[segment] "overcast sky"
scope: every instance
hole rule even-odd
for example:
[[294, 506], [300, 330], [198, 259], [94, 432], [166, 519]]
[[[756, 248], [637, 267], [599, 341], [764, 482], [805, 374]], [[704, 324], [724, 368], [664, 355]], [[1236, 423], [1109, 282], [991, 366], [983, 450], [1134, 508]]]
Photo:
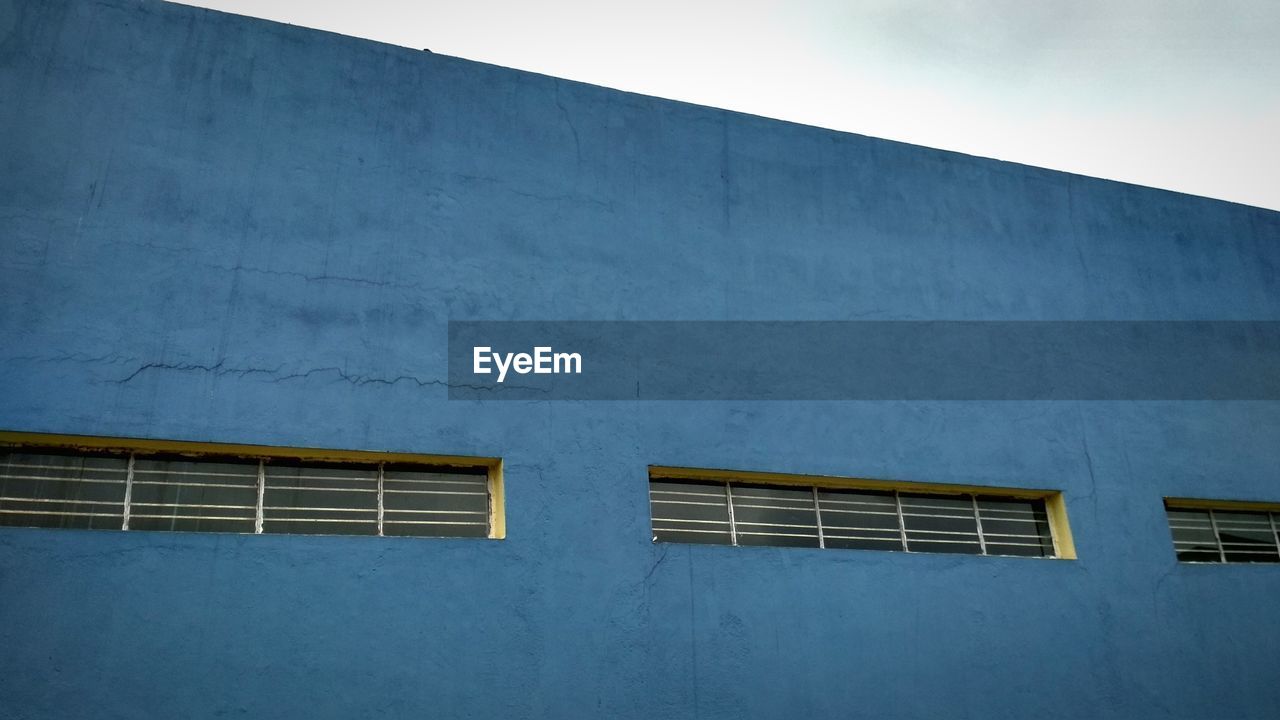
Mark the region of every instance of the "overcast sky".
[[1181, 191], [1280, 210], [1280, 0], [939, 0], [637, 1], [359, 0], [189, 0], [193, 4], [642, 93], [934, 147]]

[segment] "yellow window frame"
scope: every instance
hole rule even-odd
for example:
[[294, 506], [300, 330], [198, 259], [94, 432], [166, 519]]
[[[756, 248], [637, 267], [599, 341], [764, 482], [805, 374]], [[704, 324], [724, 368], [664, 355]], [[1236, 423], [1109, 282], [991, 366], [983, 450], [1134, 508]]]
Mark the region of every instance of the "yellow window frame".
[[250, 459], [283, 459], [343, 463], [406, 463], [470, 469], [482, 468], [486, 471], [489, 497], [488, 538], [501, 539], [506, 537], [503, 467], [501, 458], [395, 452], [292, 447], [250, 444], [188, 441], [0, 431], [0, 447], [32, 451], [45, 450], [86, 451], [116, 453], [157, 453], [198, 456], [212, 455]]
[[828, 488], [928, 493], [952, 495], [994, 495], [1018, 499], [1044, 500], [1055, 551], [1055, 559], [1077, 560], [1076, 550], [1068, 519], [1065, 499], [1061, 491], [1051, 490], [951, 484], [862, 478], [721, 469], [707, 469], [654, 465], [649, 465], [649, 480], [703, 480]]

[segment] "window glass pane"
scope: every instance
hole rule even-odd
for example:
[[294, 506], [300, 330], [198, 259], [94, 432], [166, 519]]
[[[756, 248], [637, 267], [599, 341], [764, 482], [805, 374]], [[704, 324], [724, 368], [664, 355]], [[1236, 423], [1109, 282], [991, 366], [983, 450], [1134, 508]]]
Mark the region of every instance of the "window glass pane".
[[725, 484], [689, 481], [654, 480], [650, 482], [651, 515], [655, 540], [665, 542], [716, 544], [732, 545], [725, 489]]
[[1228, 562], [1280, 562], [1280, 553], [1278, 553], [1268, 513], [1260, 512], [1218, 511], [1214, 510], [1214, 517], [1222, 547]]
[[55, 528], [97, 528], [118, 529], [122, 528], [127, 461], [124, 456], [91, 454], [86, 455], [36, 454], [13, 452], [0, 453], [0, 525]]
[[472, 472], [456, 471], [431, 471], [420, 467], [388, 464], [384, 468], [384, 535], [471, 537], [487, 537], [488, 531], [489, 496], [487, 472], [481, 469]]
[[377, 466], [364, 465], [297, 462], [273, 460], [264, 466], [265, 486], [263, 505], [263, 533], [324, 534], [352, 534], [377, 535]]
[[430, 464], [323, 461], [170, 452], [80, 451], [62, 448], [23, 452], [0, 448], [0, 526], [255, 533], [396, 535], [488, 537], [490, 521], [489, 472], [485, 467], [444, 467]]
[[811, 488], [793, 488], [756, 485], [732, 485], [733, 516], [739, 545], [757, 545], [807, 547], [819, 547], [813, 492]]
[[900, 498], [909, 549], [913, 551], [953, 553], [981, 554], [981, 546], [979, 542], [972, 500], [966, 496], [944, 496], [901, 493]]
[[[781, 485], [729, 483], [732, 514], [725, 503], [725, 483], [708, 481], [653, 479], [650, 484], [651, 508], [655, 541], [691, 542], [729, 544], [736, 538], [737, 545], [755, 545], [943, 553], [984, 554], [980, 538], [986, 538], [987, 554], [1036, 557], [1055, 557], [1053, 534], [1044, 499], [1020, 499], [997, 496], [977, 496], [959, 495]], [[979, 535], [978, 514], [982, 517], [986, 533]]]
[[1044, 501], [1039, 499], [1031, 500], [977, 496], [977, 503], [987, 554], [994, 555], [1037, 556], [1047, 557], [1054, 555], [1053, 541]]
[[819, 489], [818, 495], [825, 547], [844, 549], [904, 550], [894, 494], [889, 492]]
[[1173, 538], [1177, 558], [1182, 561], [1205, 562], [1217, 562], [1221, 561], [1210, 515], [1207, 510], [1167, 509], [1167, 514]]
[[184, 458], [137, 456], [135, 460], [129, 524], [129, 530], [152, 530], [253, 533], [255, 528], [258, 470], [258, 462], [230, 459], [203, 459], [196, 461]]

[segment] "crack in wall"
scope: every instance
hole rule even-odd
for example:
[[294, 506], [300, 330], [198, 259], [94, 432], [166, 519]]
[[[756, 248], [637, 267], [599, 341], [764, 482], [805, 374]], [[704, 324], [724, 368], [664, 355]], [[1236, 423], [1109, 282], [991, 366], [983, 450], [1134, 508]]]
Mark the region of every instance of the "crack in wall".
[[[241, 377], [252, 375], [262, 375], [271, 376], [270, 382], [274, 384], [294, 380], [305, 380], [315, 375], [330, 374], [336, 375], [338, 379], [356, 386], [373, 385], [393, 386], [404, 382], [411, 383], [419, 388], [438, 387], [493, 392], [508, 390], [529, 390], [547, 394], [547, 389], [530, 386], [510, 385], [492, 386], [452, 382], [432, 378], [424, 379], [414, 375], [404, 374], [389, 378], [365, 374], [351, 373], [338, 366], [328, 366], [281, 374], [285, 367], [283, 363], [273, 368], [228, 366], [225, 358], [212, 364], [149, 362], [143, 363], [121, 378], [107, 381], [112, 384], [124, 385], [151, 371], [202, 372], [218, 377], [228, 376]], [[88, 356], [80, 353], [55, 356], [12, 356], [3, 358], [3, 362], [59, 362], [98, 363], [114, 365], [126, 362], [137, 363], [139, 359], [111, 354], [99, 356]]]
[[664, 543], [662, 547], [661, 553], [651, 566], [645, 576], [644, 581], [647, 584], [657, 570], [666, 560], [670, 545]]
[[1095, 517], [1098, 510], [1097, 485], [1094, 463], [1087, 439], [1088, 427], [1082, 407], [1077, 402], [1076, 407], [1078, 421], [1080, 426], [1080, 439], [1089, 479], [1089, 493], [1081, 497], [1082, 501], [1087, 499], [1093, 508]]
[[300, 278], [307, 282], [341, 282], [378, 287], [387, 287], [407, 289], [422, 289], [421, 284], [411, 283], [400, 283], [393, 281], [377, 281], [359, 277], [324, 274], [312, 275], [296, 271], [274, 270], [241, 265], [227, 266], [212, 264], [207, 264], [206, 267], [232, 272], [245, 272], [266, 275], [295, 277]]
[[570, 115], [561, 100], [560, 95], [561, 81], [555, 78], [554, 87], [554, 100], [556, 105], [559, 109], [566, 125], [572, 134], [575, 146], [576, 161], [580, 166], [582, 160], [579, 134], [571, 119]]
[[[341, 380], [356, 386], [373, 385], [393, 386], [403, 382], [410, 382], [420, 388], [431, 387], [442, 387], [450, 389], [465, 389], [494, 392], [505, 390], [531, 390], [546, 393], [546, 389], [527, 386], [510, 385], [490, 386], [450, 382], [437, 379], [423, 379], [413, 375], [400, 375], [390, 379], [369, 375], [354, 374], [336, 366], [327, 366], [282, 375], [269, 381], [274, 384], [297, 379], [307, 379], [316, 374], [334, 374]], [[224, 360], [213, 365], [153, 363], [144, 364], [124, 379], [115, 382], [115, 384], [126, 384], [148, 370], [205, 371], [217, 376], [232, 375], [242, 377], [252, 374], [278, 375], [284, 365], [272, 369], [258, 368], [226, 368]]]

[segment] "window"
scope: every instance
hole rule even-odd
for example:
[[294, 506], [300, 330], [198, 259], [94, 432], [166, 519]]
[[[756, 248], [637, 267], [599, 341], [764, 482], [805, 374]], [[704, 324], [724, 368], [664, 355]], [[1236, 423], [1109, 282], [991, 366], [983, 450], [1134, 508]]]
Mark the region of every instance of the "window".
[[1166, 511], [1177, 559], [1184, 562], [1229, 563], [1280, 563], [1280, 513], [1275, 506], [1254, 503], [1201, 501], [1167, 498]]
[[654, 542], [751, 545], [1070, 558], [1075, 557], [1060, 492], [1005, 490], [721, 471], [650, 467], [650, 499]]
[[2, 433], [0, 437], [0, 526], [247, 533], [446, 537], [503, 537], [500, 464], [496, 459], [484, 459], [203, 444], [162, 441], [141, 441]]

